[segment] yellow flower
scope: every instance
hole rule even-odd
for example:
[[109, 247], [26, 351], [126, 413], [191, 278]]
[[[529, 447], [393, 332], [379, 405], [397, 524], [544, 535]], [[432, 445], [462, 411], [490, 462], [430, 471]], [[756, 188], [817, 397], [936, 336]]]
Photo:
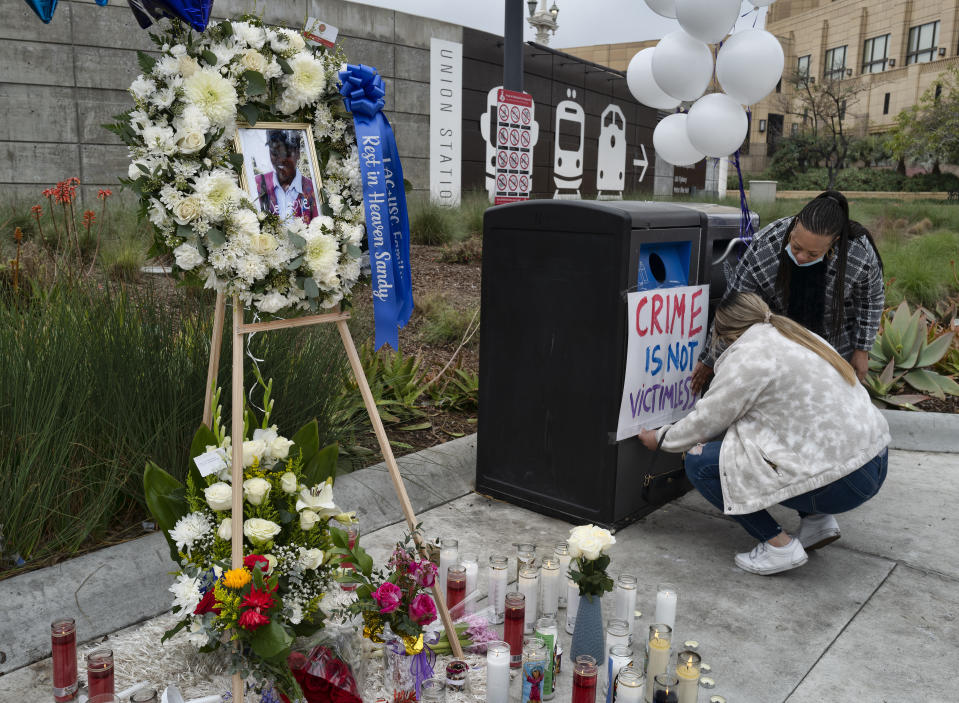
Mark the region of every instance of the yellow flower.
[[241, 589], [248, 583], [251, 581], [251, 574], [244, 568], [234, 569], [225, 572], [223, 579], [224, 586], [234, 589]]

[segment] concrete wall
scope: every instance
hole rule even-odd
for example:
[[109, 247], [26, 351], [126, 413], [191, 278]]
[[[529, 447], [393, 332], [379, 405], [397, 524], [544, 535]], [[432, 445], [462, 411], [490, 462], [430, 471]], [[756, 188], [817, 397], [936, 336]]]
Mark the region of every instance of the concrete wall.
[[[155, 48], [123, 1], [100, 7], [91, 0], [60, 0], [52, 22], [45, 26], [22, 1], [0, 1], [0, 188], [4, 198], [39, 203], [41, 190], [72, 175], [80, 178], [85, 199], [91, 203], [98, 187], [118, 187], [117, 177], [127, 174], [126, 147], [100, 125], [132, 105], [126, 89], [139, 71], [135, 51]], [[387, 114], [395, 129], [405, 176], [417, 189], [429, 190], [429, 49], [431, 36], [462, 42], [462, 27], [371, 6], [331, 0], [286, 0], [257, 4], [267, 22], [301, 28], [308, 14], [340, 28], [339, 40], [350, 60], [377, 66], [387, 83]], [[216, 0], [214, 17], [233, 17], [253, 9], [253, 0]]]

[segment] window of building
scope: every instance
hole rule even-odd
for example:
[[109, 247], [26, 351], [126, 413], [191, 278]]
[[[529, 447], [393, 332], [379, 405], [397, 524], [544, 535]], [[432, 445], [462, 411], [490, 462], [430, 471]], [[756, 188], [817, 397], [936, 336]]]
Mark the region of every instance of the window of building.
[[891, 94], [887, 92], [884, 96], [883, 107], [883, 114], [885, 115], [889, 114]]
[[940, 21], [936, 21], [909, 28], [908, 47], [906, 59], [907, 64], [930, 62], [935, 59], [938, 45]]
[[864, 43], [863, 55], [862, 74], [884, 72], [887, 66], [889, 42], [891, 35], [888, 34], [868, 39]]
[[846, 67], [846, 61], [847, 45], [827, 50], [825, 54], [824, 69], [824, 77], [827, 79], [839, 80], [845, 77]]
[[798, 57], [797, 62], [797, 69], [796, 67], [797, 76], [804, 79], [810, 77], [810, 64], [811, 56], [809, 55]]

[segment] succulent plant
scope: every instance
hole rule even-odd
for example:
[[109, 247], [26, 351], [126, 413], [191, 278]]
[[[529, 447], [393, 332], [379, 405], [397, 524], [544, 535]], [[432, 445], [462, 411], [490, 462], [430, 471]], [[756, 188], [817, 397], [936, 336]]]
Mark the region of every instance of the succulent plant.
[[[942, 399], [946, 394], [959, 395], [959, 383], [947, 376], [934, 371], [929, 368], [938, 363], [949, 350], [953, 340], [954, 332], [947, 332], [938, 336], [930, 333], [926, 319], [919, 310], [912, 311], [904, 300], [890, 317], [889, 313], [884, 313], [880, 331], [869, 354], [869, 373], [864, 383], [874, 398], [884, 403], [914, 409], [914, 403], [931, 396]], [[901, 381], [924, 395], [898, 396], [890, 395]]]

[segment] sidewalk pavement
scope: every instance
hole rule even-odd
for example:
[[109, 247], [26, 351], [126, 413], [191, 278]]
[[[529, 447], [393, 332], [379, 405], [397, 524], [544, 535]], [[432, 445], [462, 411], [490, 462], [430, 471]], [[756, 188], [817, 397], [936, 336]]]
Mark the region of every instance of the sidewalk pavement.
[[[719, 514], [696, 494], [690, 494], [617, 533], [610, 573], [632, 572], [639, 578], [637, 631], [640, 639], [653, 614], [657, 583], [675, 583], [679, 596], [674, 643], [695, 638], [718, 686], [712, 691], [700, 690], [700, 702], [718, 693], [732, 703], [817, 703], [824, 700], [874, 703], [910, 700], [939, 703], [957, 700], [952, 670], [959, 657], [959, 565], [954, 544], [954, 506], [959, 504], [959, 455], [898, 451], [891, 451], [888, 478], [878, 496], [860, 508], [839, 518], [843, 539], [811, 555], [806, 566], [769, 578], [745, 573], [733, 565], [733, 555], [754, 545], [739, 525]], [[482, 565], [490, 553], [500, 553], [519, 541], [536, 543], [541, 554], [567, 536], [570, 525], [465, 491], [460, 481], [469, 464], [458, 459], [452, 487], [433, 481], [429, 488], [434, 500], [449, 494], [450, 499], [418, 514], [430, 536], [456, 536], [462, 552], [476, 552]], [[49, 658], [0, 677], [0, 703], [50, 700]], [[375, 558], [383, 558], [406, 525], [397, 521], [362, 538]], [[555, 701], [569, 701], [571, 666], [566, 662]], [[798, 524], [796, 515], [784, 510], [773, 510], [788, 531]], [[614, 598], [603, 599], [607, 617]], [[473, 451], [474, 443], [461, 443], [461, 451]], [[12, 644], [4, 641], [1, 648], [9, 652]]]

